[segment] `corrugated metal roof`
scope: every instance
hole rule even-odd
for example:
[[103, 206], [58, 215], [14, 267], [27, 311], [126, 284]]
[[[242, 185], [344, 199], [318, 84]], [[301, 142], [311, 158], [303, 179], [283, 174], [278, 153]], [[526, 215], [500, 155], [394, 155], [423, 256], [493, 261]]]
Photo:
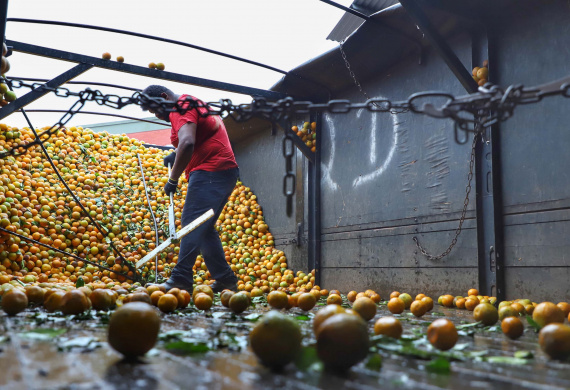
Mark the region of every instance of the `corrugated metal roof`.
[[[326, 40], [340, 42], [344, 40], [364, 23], [363, 19], [350, 13], [346, 12], [341, 18], [337, 24], [330, 33]], [[400, 2], [397, 0], [355, 0], [350, 7], [368, 16], [376, 12]]]

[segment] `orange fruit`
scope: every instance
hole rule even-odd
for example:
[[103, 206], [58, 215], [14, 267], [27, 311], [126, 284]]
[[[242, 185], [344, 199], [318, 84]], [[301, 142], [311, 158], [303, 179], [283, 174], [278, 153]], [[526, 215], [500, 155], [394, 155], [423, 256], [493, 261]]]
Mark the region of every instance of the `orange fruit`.
[[366, 358], [369, 348], [369, 340], [366, 322], [359, 316], [343, 313], [332, 315], [320, 325], [317, 337], [317, 355], [324, 364], [326, 369], [330, 371], [345, 371], [354, 365]]
[[158, 337], [161, 322], [158, 314], [152, 306], [143, 302], [132, 302], [122, 306], [111, 315], [108, 328], [108, 341], [112, 348], [123, 354], [126, 358], [132, 358], [143, 355], [151, 349], [155, 344]]
[[123, 56], [119, 56], [116, 58], [117, 62], [123, 63], [124, 62], [124, 58]]
[[504, 319], [501, 323], [501, 328], [504, 334], [511, 339], [517, 339], [522, 335], [524, 331], [524, 327], [521, 321], [518, 317], [512, 317], [512, 316]]
[[336, 314], [345, 313], [345, 309], [339, 305], [335, 304], [330, 304], [317, 311], [313, 319], [313, 330], [315, 335], [318, 335], [318, 330], [321, 324], [328, 318]]
[[376, 322], [374, 326], [374, 332], [377, 336], [381, 334], [397, 339], [401, 338], [402, 332], [403, 334], [403, 329], [401, 324], [399, 320], [393, 317], [380, 317]]
[[450, 321], [446, 319], [438, 319], [430, 324], [427, 331], [427, 336], [430, 343], [436, 348], [442, 350], [448, 350], [452, 348], [456, 343], [458, 339], [458, 334], [454, 324]]
[[332, 294], [341, 295], [340, 291], [335, 289], [331, 290], [330, 289], [329, 295]]
[[[185, 290], [181, 290], [178, 295], [177, 298], [179, 301], [179, 307], [183, 307], [181, 308], [187, 307], [191, 300], [191, 296], [189, 292]], [[181, 304], [182, 301], [182, 306]]]
[[233, 312], [238, 314], [243, 312], [244, 311], [249, 307], [250, 303], [250, 301], [247, 295], [242, 292], [239, 292], [232, 295], [229, 300], [229, 307]]
[[525, 312], [524, 306], [521, 304], [517, 302], [513, 303], [510, 306], [514, 308], [519, 314], [523, 315], [527, 314]]
[[529, 305], [524, 306], [525, 311], [527, 315], [531, 315], [532, 317], [535, 307], [531, 304], [527, 304]]
[[355, 291], [351, 291], [347, 294], [347, 298], [349, 302], [354, 302], [356, 299], [357, 292]]
[[1, 303], [2, 308], [8, 315], [13, 316], [26, 309], [28, 305], [28, 299], [25, 293], [18, 289], [12, 289], [11, 291], [3, 295]]
[[152, 293], [156, 291], [160, 291], [161, 289], [160, 287], [164, 288], [163, 286], [155, 285], [151, 285], [146, 288], [148, 294], [151, 295], [152, 295]]
[[423, 316], [427, 311], [427, 306], [421, 300], [417, 300], [411, 303], [410, 310], [414, 316], [419, 317]]
[[91, 302], [93, 309], [97, 310], [101, 310], [105, 311], [110, 309], [113, 305], [113, 299], [111, 294], [108, 290], [102, 289], [98, 289], [93, 291], [89, 298]]
[[178, 306], [178, 302], [177, 297], [169, 293], [162, 295], [158, 300], [157, 306], [162, 312], [167, 313], [173, 312]]
[[470, 296], [477, 296], [479, 295], [479, 291], [476, 289], [473, 288], [469, 290], [468, 291], [467, 295]]
[[542, 328], [539, 333], [539, 343], [541, 348], [547, 355], [553, 359], [558, 359], [562, 360], [570, 356], [570, 327], [566, 325], [558, 323], [550, 323]]
[[481, 303], [476, 306], [473, 312], [474, 320], [479, 321], [485, 325], [488, 326], [495, 324], [499, 320], [499, 315], [497, 310], [494, 306], [489, 303]]
[[422, 293], [417, 295], [416, 294], [415, 300], [417, 301], [422, 300], [425, 296], [426, 295]]
[[61, 301], [64, 295], [66, 294], [65, 291], [57, 290], [59, 291], [55, 291], [48, 296], [44, 301], [44, 308], [49, 312], [59, 311], [61, 307]]
[[377, 307], [375, 303], [370, 298], [366, 297], [362, 297], [357, 299], [353, 304], [352, 309], [360, 315], [365, 321], [369, 321], [375, 316], [377, 311]]
[[195, 297], [194, 301], [194, 305], [200, 310], [208, 310], [212, 307], [213, 303], [213, 302], [212, 298], [208, 295], [204, 293], [198, 293]]
[[202, 284], [197, 286], [193, 289], [192, 298], [192, 299], [199, 293], [205, 293], [211, 297], [213, 300], [214, 298], [214, 294], [212, 289], [210, 286]]
[[405, 304], [405, 308], [408, 309], [410, 308], [412, 302], [413, 302], [412, 298], [409, 294], [405, 293], [401, 293], [399, 297]]
[[401, 294], [401, 293], [397, 291], [393, 291], [390, 295], [390, 299], [394, 298], [398, 298]]
[[165, 294], [165, 293], [159, 290], [157, 290], [153, 292], [152, 293], [150, 296], [152, 305], [157, 306], [158, 304], [158, 300], [161, 299], [159, 298]]
[[479, 306], [479, 300], [476, 298], [472, 296], [465, 301], [465, 308], [470, 311], [473, 311], [478, 304]]
[[312, 294], [308, 293], [303, 293], [298, 297], [297, 302], [297, 306], [301, 309], [305, 311], [309, 311], [310, 310], [315, 306], [316, 302], [316, 298]]
[[42, 304], [44, 300], [45, 293], [44, 289], [38, 286], [27, 286], [25, 290], [28, 300], [29, 303], [34, 304]]
[[570, 304], [569, 304], [566, 302], [560, 302], [556, 305], [563, 311], [565, 317], [569, 317], [568, 316], [570, 313]]
[[392, 298], [391, 298], [387, 305], [389, 311], [393, 314], [398, 314], [402, 313], [405, 309], [405, 303], [400, 298], [396, 297]]
[[535, 307], [533, 314], [533, 319], [541, 328], [548, 324], [555, 323], [563, 323], [565, 318], [564, 313], [558, 306], [551, 302], [542, 302]]
[[279, 369], [291, 362], [295, 357], [301, 348], [302, 337], [300, 327], [293, 319], [274, 310], [271, 310], [260, 318], [256, 325], [250, 333], [249, 338], [251, 348], [262, 364], [273, 369]]
[[453, 307], [453, 305], [454, 297], [451, 295], [445, 295], [441, 297], [441, 299], [442, 305], [449, 308]]
[[150, 62], [148, 65], [148, 67], [152, 69], [156, 69], [156, 64], [154, 62]]
[[271, 307], [280, 310], [278, 309], [283, 309], [287, 306], [289, 301], [286, 293], [282, 291], [272, 291], [267, 295], [267, 299], [268, 303]]
[[89, 300], [81, 290], [78, 289], [67, 292], [62, 298], [60, 304], [60, 309], [64, 315], [80, 314], [87, 310], [91, 305]]
[[321, 296], [326, 297], [329, 295], [329, 291], [326, 289], [322, 289], [320, 292]]
[[341, 305], [342, 303], [342, 299], [339, 295], [333, 294], [332, 294], [327, 297], [327, 302], [326, 300], [327, 305], [333, 305], [331, 304]]
[[102, 54], [102, 58], [105, 60], [110, 60], [111, 58], [111, 54], [107, 52], [106, 52]]
[[223, 306], [228, 307], [229, 307], [229, 301], [231, 297], [235, 294], [235, 292], [228, 290], [229, 291], [225, 291], [221, 294], [220, 299]]
[[156, 69], [160, 70], [164, 70], [165, 69], [165, 65], [164, 64], [159, 62], [160, 63], [156, 63]]
[[461, 298], [456, 301], [456, 307], [459, 309], [465, 309], [465, 307], [466, 299], [462, 298]]
[[426, 296], [420, 300], [427, 306], [427, 311], [431, 311], [433, 308], [434, 304], [432, 298]]
[[371, 295], [370, 298], [371, 299], [377, 304], [379, 304], [381, 301], [381, 296], [377, 293], [375, 293]]
[[519, 312], [509, 305], [501, 307], [498, 311], [499, 319], [501, 321], [502, 321], [506, 318], [511, 317], [519, 317]]
[[129, 302], [144, 302], [150, 304], [152, 304], [152, 302], [148, 293], [136, 292], [131, 295]]

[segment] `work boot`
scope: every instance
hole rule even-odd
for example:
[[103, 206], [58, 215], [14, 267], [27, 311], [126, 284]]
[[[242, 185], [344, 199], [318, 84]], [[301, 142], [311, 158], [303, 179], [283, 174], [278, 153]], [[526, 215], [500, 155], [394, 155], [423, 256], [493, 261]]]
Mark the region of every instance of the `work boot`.
[[218, 293], [224, 290], [224, 289], [228, 289], [233, 291], [237, 291], [237, 281], [235, 280], [219, 280], [221, 281], [216, 280], [210, 287], [211, 287], [214, 293]]
[[159, 286], [160, 287], [164, 287], [166, 292], [167, 292], [173, 288], [178, 288], [181, 290], [185, 290], [191, 294], [192, 294], [193, 290], [193, 285], [181, 284], [175, 282], [170, 279], [165, 282], [161, 284], [152, 283], [151, 285]]

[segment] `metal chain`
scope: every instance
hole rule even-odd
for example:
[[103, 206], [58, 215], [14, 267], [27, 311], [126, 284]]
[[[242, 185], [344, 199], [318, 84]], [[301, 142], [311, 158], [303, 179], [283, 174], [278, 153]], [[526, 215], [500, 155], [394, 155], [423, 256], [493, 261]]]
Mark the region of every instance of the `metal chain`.
[[456, 244], [459, 236], [462, 231], [462, 227], [465, 220], [467, 209], [469, 202], [469, 198], [472, 187], [471, 184], [474, 173], [475, 155], [477, 141], [481, 135], [481, 131], [474, 134], [474, 136], [471, 151], [467, 180], [466, 193], [462, 211], [458, 226], [455, 231], [455, 235], [447, 249], [439, 255], [435, 256], [430, 255], [419, 242], [416, 236], [412, 237], [419, 251], [430, 260], [435, 261], [439, 260], [448, 255]]
[[[339, 43], [339, 49], [342, 57], [345, 63], [347, 69], [356, 86], [360, 92], [367, 100], [371, 100], [370, 96], [366, 92], [362, 87], [350, 65], [343, 47], [344, 40]], [[409, 107], [402, 107], [400, 108], [394, 108], [390, 109], [390, 113], [395, 114], [409, 112]], [[372, 101], [372, 103], [375, 107], [380, 108], [376, 102]]]
[[293, 202], [293, 196], [295, 193], [295, 180], [296, 182], [295, 174], [293, 168], [293, 159], [295, 148], [293, 140], [290, 132], [286, 131], [282, 143], [282, 150], [283, 156], [285, 160], [285, 174], [283, 178], [283, 193], [286, 197], [286, 212], [288, 217], [292, 216]]

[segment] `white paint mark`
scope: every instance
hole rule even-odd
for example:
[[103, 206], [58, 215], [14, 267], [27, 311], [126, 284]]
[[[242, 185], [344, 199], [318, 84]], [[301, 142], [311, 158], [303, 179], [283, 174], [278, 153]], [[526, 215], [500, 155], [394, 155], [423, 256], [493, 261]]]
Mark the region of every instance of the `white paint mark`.
[[[391, 148], [385, 161], [381, 166], [372, 172], [358, 177], [353, 182], [353, 187], [355, 188], [362, 184], [372, 181], [384, 173], [392, 160], [395, 153], [398, 140], [398, 135], [400, 122], [397, 114], [391, 114], [393, 127], [393, 135]], [[373, 115], [371, 139], [371, 151], [370, 160], [373, 165], [376, 160], [376, 138], [375, 134], [376, 130], [376, 120], [377, 114]]]
[[322, 175], [322, 184], [326, 185], [330, 190], [334, 191], [338, 189], [338, 184], [332, 179], [331, 174], [332, 169], [335, 157], [335, 153], [336, 149], [335, 144], [335, 126], [334, 122], [332, 118], [329, 114], [324, 114], [323, 116], [328, 125], [330, 144], [329, 156], [329, 160], [327, 164], [321, 163]]

